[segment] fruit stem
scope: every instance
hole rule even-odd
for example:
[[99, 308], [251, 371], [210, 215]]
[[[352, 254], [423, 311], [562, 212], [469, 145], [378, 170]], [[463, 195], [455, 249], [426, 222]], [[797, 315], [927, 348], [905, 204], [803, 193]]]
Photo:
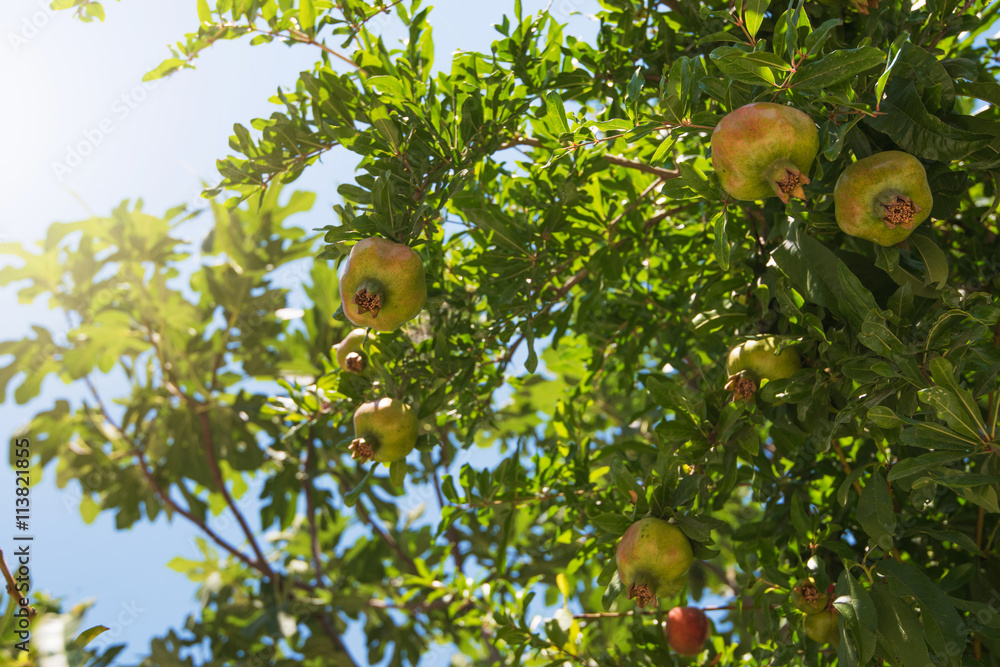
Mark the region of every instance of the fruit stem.
[[805, 193], [802, 186], [810, 183], [810, 179], [804, 174], [799, 169], [795, 164], [786, 158], [782, 158], [771, 164], [766, 171], [766, 176], [770, 186], [783, 203], [787, 204], [791, 196], [805, 200]]
[[876, 211], [876, 216], [883, 220], [889, 229], [900, 227], [907, 229], [913, 229], [913, 222], [915, 215], [922, 209], [910, 198], [895, 192], [885, 192], [877, 198]]
[[353, 440], [350, 444], [348, 448], [352, 453], [352, 459], [358, 460], [362, 464], [374, 458], [374, 447], [377, 443], [374, 438], [362, 436]]
[[352, 303], [357, 306], [357, 313], [360, 315], [370, 311], [372, 319], [377, 318], [379, 312], [383, 306], [383, 286], [375, 281], [367, 280], [360, 284], [358, 289], [353, 298]]

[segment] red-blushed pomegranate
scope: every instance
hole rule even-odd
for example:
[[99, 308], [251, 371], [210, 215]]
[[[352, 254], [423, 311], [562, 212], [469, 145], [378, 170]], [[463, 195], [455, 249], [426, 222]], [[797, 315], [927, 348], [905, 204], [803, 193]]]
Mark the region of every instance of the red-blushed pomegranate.
[[740, 200], [755, 200], [776, 196], [786, 204], [790, 197], [806, 198], [802, 185], [810, 183], [808, 174], [819, 150], [819, 136], [816, 126], [808, 115], [797, 109], [784, 105], [763, 102], [745, 105], [724, 116], [713, 131], [711, 144], [713, 165], [723, 189], [734, 198]]
[[873, 241], [885, 247], [894, 245], [906, 239], [916, 227], [928, 218], [934, 202], [924, 167], [916, 157], [902, 151], [885, 151], [857, 161], [846, 168], [838, 179], [834, 190], [835, 216], [841, 230], [852, 236]]
[[417, 315], [426, 302], [427, 293], [423, 264], [419, 255], [409, 247], [383, 238], [369, 237], [357, 243], [350, 252], [343, 275], [340, 280], [339, 289], [345, 315], [353, 324], [383, 332], [393, 331]]
[[676, 595], [683, 586], [686, 574], [694, 559], [692, 547], [688, 539], [678, 527], [662, 519], [647, 517], [636, 522], [629, 527], [619, 542], [616, 554], [619, 578], [625, 587], [629, 599], [634, 599], [641, 608], [649, 604], [657, 605], [657, 597]]
[[683, 656], [694, 656], [702, 651], [705, 643], [711, 633], [711, 622], [702, 610], [691, 607], [675, 607], [668, 612], [666, 625], [664, 629], [668, 644], [673, 651]]
[[353, 458], [363, 463], [372, 460], [388, 464], [406, 457], [416, 444], [417, 436], [417, 417], [415, 411], [408, 405], [401, 401], [390, 398], [383, 398], [377, 401], [365, 403], [358, 407], [353, 416], [356, 437], [349, 446]]

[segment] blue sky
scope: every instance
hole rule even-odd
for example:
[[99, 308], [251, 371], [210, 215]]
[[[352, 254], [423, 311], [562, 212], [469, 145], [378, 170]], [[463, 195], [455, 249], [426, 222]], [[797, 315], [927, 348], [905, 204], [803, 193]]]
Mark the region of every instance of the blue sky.
[[[127, 0], [105, 3], [107, 22], [82, 24], [66, 12], [51, 13], [47, 0], [6, 0], [0, 8], [0, 86], [6, 93], [0, 107], [0, 125], [6, 129], [0, 172], [0, 241], [33, 241], [42, 237], [49, 223], [106, 214], [123, 199], [143, 198], [146, 210], [157, 215], [179, 203], [198, 203], [202, 182], [217, 182], [215, 160], [227, 154], [232, 125], [269, 115], [273, 108], [267, 101], [279, 86], [293, 86], [298, 72], [315, 62], [316, 50], [304, 45], [288, 48], [276, 43], [252, 48], [246, 42], [217, 44], [196, 62], [198, 68], [143, 86], [141, 77], [169, 55], [167, 46], [198, 25], [194, 0]], [[89, 527], [79, 518], [77, 485], [57, 489], [51, 465], [41, 483], [32, 489], [33, 574], [35, 587], [64, 598], [68, 606], [92, 598], [97, 600], [85, 623], [109, 625], [108, 643], [128, 643], [127, 662], [143, 655], [150, 639], [180, 625], [195, 608], [195, 585], [165, 566], [175, 556], [198, 558], [193, 538], [200, 534], [181, 522], [140, 523], [128, 531], [114, 531], [112, 516], [101, 516]], [[455, 49], [487, 50], [502, 13], [513, 14], [513, 1], [440, 0], [431, 14], [438, 66], [446, 67]], [[293, 186], [318, 192], [314, 210], [293, 220], [310, 230], [330, 223], [338, 184], [352, 181], [356, 155], [329, 154], [324, 163], [310, 168]], [[19, 338], [35, 323], [65, 334], [61, 314], [49, 311], [45, 302], [20, 305], [12, 287], [0, 290], [0, 340]], [[56, 398], [81, 399], [82, 390], [55, 382], [45, 383], [41, 396], [24, 407], [7, 399], [0, 424], [7, 441], [34, 413], [48, 408]], [[597, 8], [597, 0], [553, 0], [551, 10], [578, 37], [593, 38], [598, 25], [586, 16]], [[212, 526], [225, 537], [239, 543], [238, 529], [223, 514]], [[123, 390], [115, 378], [101, 378], [97, 384], [107, 401]], [[196, 220], [184, 227], [189, 239], [198, 241], [206, 225]], [[360, 632], [348, 635], [354, 656], [364, 656]], [[551, 4], [546, 0], [523, 0], [526, 14]], [[12, 529], [0, 529], [0, 548], [11, 549]], [[12, 473], [3, 467], [1, 490], [13, 489]], [[400, 33], [386, 29], [386, 42], [395, 43]], [[421, 664], [442, 664], [440, 652]]]

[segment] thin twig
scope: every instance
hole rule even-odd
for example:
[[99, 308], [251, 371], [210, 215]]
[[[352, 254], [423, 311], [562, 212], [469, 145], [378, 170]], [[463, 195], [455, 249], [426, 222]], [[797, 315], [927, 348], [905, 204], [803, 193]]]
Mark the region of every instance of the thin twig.
[[28, 598], [22, 593], [14, 580], [13, 576], [4, 559], [2, 550], [0, 550], [0, 569], [2, 569], [3, 576], [7, 584], [6, 589], [10, 595], [17, 599], [19, 606], [28, 608], [29, 617], [33, 617], [37, 614], [37, 610], [28, 604]]

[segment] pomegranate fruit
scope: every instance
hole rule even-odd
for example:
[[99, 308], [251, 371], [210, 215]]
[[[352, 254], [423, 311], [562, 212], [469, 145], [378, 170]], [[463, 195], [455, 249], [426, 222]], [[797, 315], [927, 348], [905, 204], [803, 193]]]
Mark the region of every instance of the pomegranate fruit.
[[352, 248], [339, 284], [339, 289], [345, 315], [353, 324], [383, 332], [393, 331], [418, 314], [425, 304], [427, 293], [423, 264], [419, 255], [407, 246], [377, 237], [369, 237], [359, 242]]
[[417, 416], [410, 406], [398, 400], [386, 398], [376, 401], [365, 403], [358, 407], [353, 416], [356, 437], [349, 446], [352, 453], [352, 458], [364, 463], [370, 460], [387, 464], [405, 458], [414, 447], [417, 439]]
[[837, 619], [838, 613], [833, 607], [831, 609], [814, 614], [807, 614], [804, 618], [804, 630], [807, 636], [819, 644], [831, 644], [835, 646], [839, 644], [840, 636]]
[[810, 182], [808, 174], [819, 149], [819, 137], [817, 128], [810, 117], [800, 110], [784, 105], [763, 102], [745, 105], [724, 116], [714, 129], [712, 136], [712, 162], [724, 190], [737, 200], [755, 200], [776, 196], [786, 204], [790, 197], [806, 198], [802, 186]]
[[673, 651], [683, 656], [691, 656], [696, 655], [702, 651], [705, 643], [711, 632], [711, 622], [702, 610], [690, 607], [675, 607], [668, 612], [667, 621], [664, 630], [668, 644]]
[[835, 214], [838, 226], [848, 235], [873, 241], [883, 246], [892, 246], [906, 239], [916, 227], [928, 218], [934, 202], [924, 167], [916, 157], [900, 151], [885, 151], [857, 161], [847, 167], [839, 177], [834, 190]]
[[827, 608], [829, 601], [829, 596], [820, 592], [812, 578], [800, 582], [793, 588], [790, 596], [790, 600], [795, 607], [806, 614], [815, 614], [823, 611]]
[[620, 540], [616, 554], [619, 578], [625, 587], [629, 599], [635, 599], [640, 608], [652, 603], [655, 607], [658, 597], [678, 594], [684, 583], [684, 578], [694, 559], [692, 547], [688, 539], [678, 527], [662, 519], [650, 517], [639, 520], [631, 525]]
[[792, 347], [785, 347], [778, 355], [779, 343], [777, 338], [769, 336], [762, 339], [747, 341], [732, 349], [728, 355], [727, 368], [729, 376], [726, 389], [732, 391], [737, 399], [749, 400], [759, 387], [761, 379], [771, 380], [787, 379], [802, 367], [799, 353]]
[[341, 368], [349, 372], [360, 374], [364, 371], [368, 363], [367, 354], [363, 348], [366, 337], [374, 339], [374, 336], [368, 336], [366, 329], [356, 328], [349, 333], [340, 343], [334, 346], [336, 353], [336, 358]]

